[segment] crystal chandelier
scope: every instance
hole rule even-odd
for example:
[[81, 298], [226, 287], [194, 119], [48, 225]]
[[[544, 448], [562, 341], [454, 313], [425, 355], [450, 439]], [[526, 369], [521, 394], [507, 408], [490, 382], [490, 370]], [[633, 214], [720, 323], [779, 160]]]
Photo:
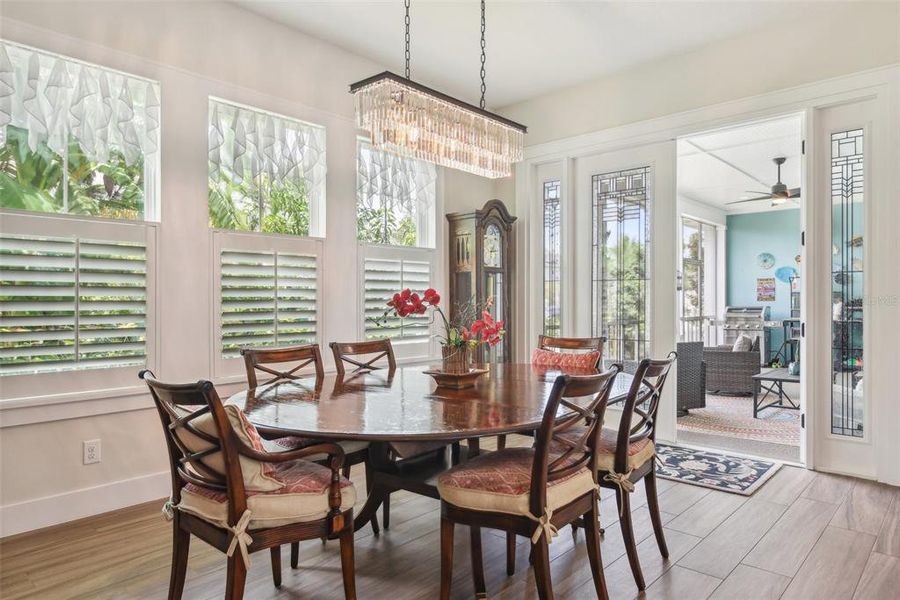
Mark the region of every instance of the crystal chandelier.
[[485, 110], [485, 1], [481, 1], [481, 102], [477, 107], [412, 81], [409, 76], [409, 0], [405, 0], [406, 56], [406, 77], [386, 71], [353, 84], [349, 88], [355, 97], [357, 124], [370, 132], [372, 144], [377, 148], [491, 178], [511, 176], [513, 163], [522, 160], [526, 127]]

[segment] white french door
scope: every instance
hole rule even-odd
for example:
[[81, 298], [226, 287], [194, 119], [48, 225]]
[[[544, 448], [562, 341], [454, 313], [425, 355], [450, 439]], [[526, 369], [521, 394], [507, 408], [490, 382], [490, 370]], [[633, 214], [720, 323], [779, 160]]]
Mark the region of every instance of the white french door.
[[[571, 172], [574, 227], [569, 241], [573, 246], [571, 275], [573, 279], [572, 294], [573, 335], [581, 337], [599, 335], [607, 336], [605, 358], [629, 363], [647, 357], [663, 357], [676, 347], [676, 310], [674, 305], [676, 258], [672, 251], [678, 232], [675, 195], [675, 142], [667, 141], [573, 159]], [[659, 409], [657, 433], [660, 440], [675, 441], [675, 374], [673, 370]]]
[[875, 100], [865, 100], [815, 110], [813, 114], [814, 125], [812, 178], [813, 190], [807, 201], [808, 268], [813, 275], [808, 286], [806, 337], [802, 350], [807, 356], [806, 365], [812, 374], [804, 383], [813, 392], [807, 395], [807, 420], [815, 424], [810, 453], [814, 466], [819, 469], [868, 477], [877, 477], [876, 440], [881, 383], [896, 366], [896, 344], [886, 343], [887, 353], [874, 352], [877, 343], [888, 342], [885, 334], [871, 327], [873, 312], [880, 308], [872, 302], [878, 282], [871, 274], [882, 270], [884, 240], [880, 240], [873, 216], [877, 211], [880, 191], [873, 167], [878, 152], [877, 107]]

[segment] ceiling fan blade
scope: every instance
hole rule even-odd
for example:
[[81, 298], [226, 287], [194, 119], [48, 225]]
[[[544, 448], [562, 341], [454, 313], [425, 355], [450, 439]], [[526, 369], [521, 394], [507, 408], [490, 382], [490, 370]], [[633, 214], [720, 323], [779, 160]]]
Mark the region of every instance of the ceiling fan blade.
[[767, 196], [762, 196], [754, 198], [744, 199], [736, 201], [726, 203], [726, 205], [741, 204], [739, 203], [753, 202], [765, 200], [771, 200], [771, 195], [765, 195]]
[[770, 190], [763, 191], [757, 190], [746, 190], [742, 193], [749, 194], [768, 195], [772, 194]]
[[788, 190], [788, 197], [791, 198], [796, 198], [800, 197], [801, 193], [801, 188], [793, 188]]

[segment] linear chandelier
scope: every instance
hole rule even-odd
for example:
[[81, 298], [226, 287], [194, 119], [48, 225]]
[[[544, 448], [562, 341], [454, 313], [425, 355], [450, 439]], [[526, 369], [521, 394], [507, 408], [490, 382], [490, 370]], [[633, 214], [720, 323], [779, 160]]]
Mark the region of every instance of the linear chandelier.
[[409, 0], [405, 0], [405, 78], [387, 71], [352, 84], [349, 91], [355, 95], [357, 126], [369, 130], [372, 144], [377, 148], [491, 178], [507, 177], [512, 174], [512, 164], [521, 160], [523, 156], [525, 126], [485, 110], [485, 48], [485, 0], [481, 1], [481, 106], [475, 106], [410, 80]]

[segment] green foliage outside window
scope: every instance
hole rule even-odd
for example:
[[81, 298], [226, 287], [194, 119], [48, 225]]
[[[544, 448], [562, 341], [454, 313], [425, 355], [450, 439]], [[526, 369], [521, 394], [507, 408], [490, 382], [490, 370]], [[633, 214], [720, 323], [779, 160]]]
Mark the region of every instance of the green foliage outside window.
[[102, 163], [89, 160], [76, 140], [70, 137], [67, 157], [62, 157], [41, 141], [33, 152], [28, 144], [28, 130], [8, 125], [6, 142], [0, 149], [0, 207], [48, 213], [65, 213], [101, 217], [136, 220], [144, 216], [144, 203], [143, 161], [139, 160], [128, 166], [121, 151], [111, 150], [108, 162]]
[[244, 231], [258, 231], [266, 233], [308, 236], [310, 231], [310, 209], [309, 198], [305, 182], [298, 183], [293, 181], [270, 182], [265, 175], [254, 181], [246, 179], [239, 183], [223, 171], [218, 177], [218, 181], [210, 180], [208, 197], [210, 226], [214, 228]]
[[398, 219], [396, 212], [385, 206], [371, 208], [358, 204], [357, 215], [357, 237], [359, 241], [377, 244], [383, 244], [414, 247], [418, 245], [416, 224], [411, 215], [405, 215]]

